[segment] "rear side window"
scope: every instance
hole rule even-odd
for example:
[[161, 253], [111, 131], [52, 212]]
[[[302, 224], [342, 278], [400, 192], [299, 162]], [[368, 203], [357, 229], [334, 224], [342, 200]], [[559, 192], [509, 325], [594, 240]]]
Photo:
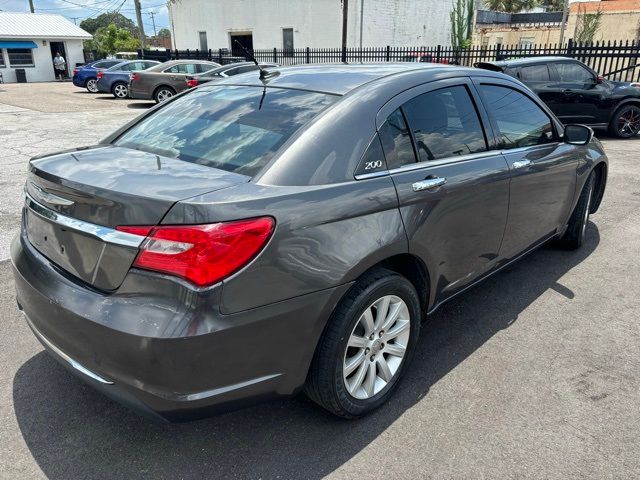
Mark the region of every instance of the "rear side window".
[[542, 82], [550, 80], [549, 70], [547, 65], [532, 65], [520, 68], [520, 79], [525, 82]]
[[500, 140], [500, 147], [505, 149], [525, 147], [548, 143], [554, 140], [554, 133], [551, 121], [545, 112], [534, 102], [526, 96], [515, 89], [494, 85], [481, 85], [480, 90], [486, 103], [487, 109], [493, 118]]
[[472, 100], [464, 86], [453, 86], [425, 93], [407, 102], [403, 107], [406, 117], [415, 139], [416, 147], [420, 161], [425, 161], [476, 153], [487, 149], [483, 130]]
[[117, 139], [114, 145], [136, 149], [250, 176], [254, 176], [293, 133], [334, 102], [338, 97], [326, 94], [277, 88], [219, 86], [200, 89], [170, 102], [136, 124]]
[[390, 115], [380, 129], [380, 139], [382, 143], [388, 168], [393, 169], [408, 164], [417, 162], [413, 147], [410, 133], [402, 111], [398, 108]]
[[196, 73], [196, 65], [194, 64], [178, 64], [173, 66], [166, 70], [165, 71], [165, 72], [170, 73], [181, 73], [192, 74]]
[[554, 64], [560, 80], [561, 82], [582, 83], [595, 83], [595, 79], [592, 73], [582, 65], [572, 62], [561, 62]]
[[215, 65], [203, 64], [196, 64], [195, 63], [196, 73], [202, 73], [207, 72], [217, 67]]

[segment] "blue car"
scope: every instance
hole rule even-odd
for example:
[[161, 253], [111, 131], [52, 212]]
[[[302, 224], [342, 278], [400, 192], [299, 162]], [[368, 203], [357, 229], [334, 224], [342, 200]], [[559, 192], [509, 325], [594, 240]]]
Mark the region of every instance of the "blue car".
[[75, 68], [73, 72], [73, 84], [78, 87], [85, 88], [91, 93], [98, 93], [97, 84], [97, 73], [102, 70], [109, 68], [123, 61], [120, 59], [112, 59], [110, 60], [99, 60], [88, 63], [80, 67]]
[[99, 92], [112, 93], [117, 98], [127, 98], [129, 91], [128, 87], [130, 72], [145, 70], [158, 64], [161, 62], [150, 60], [137, 60], [133, 61], [123, 61], [105, 70], [97, 72], [97, 87]]

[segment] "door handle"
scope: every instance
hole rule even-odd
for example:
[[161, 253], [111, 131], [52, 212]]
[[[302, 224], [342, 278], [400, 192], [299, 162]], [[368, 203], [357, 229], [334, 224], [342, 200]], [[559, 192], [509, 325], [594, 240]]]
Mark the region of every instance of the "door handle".
[[512, 167], [515, 169], [520, 169], [528, 166], [531, 165], [532, 162], [529, 160], [524, 160], [520, 161], [517, 161], [513, 162]]
[[566, 95], [573, 95], [576, 93], [573, 90], [569, 89], [566, 89], [562, 90], [562, 93]]
[[413, 191], [417, 192], [420, 191], [433, 189], [443, 185], [447, 182], [446, 178], [438, 177], [434, 178], [429, 178], [422, 181], [416, 182], [412, 184]]

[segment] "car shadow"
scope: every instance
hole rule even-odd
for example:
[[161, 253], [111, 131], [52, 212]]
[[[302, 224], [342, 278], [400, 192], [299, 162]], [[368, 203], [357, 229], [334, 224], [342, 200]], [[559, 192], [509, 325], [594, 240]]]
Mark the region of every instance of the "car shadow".
[[152, 107], [156, 105], [156, 103], [154, 102], [137, 102], [133, 103], [129, 103], [127, 104], [127, 108], [134, 109], [147, 109]]
[[[347, 421], [336, 418], [317, 407], [303, 396], [258, 405], [207, 419], [181, 424], [153, 424], [97, 393], [71, 375], [42, 351], [23, 364], [14, 377], [13, 388], [15, 413], [23, 438], [42, 471], [49, 479], [86, 478], [294, 478], [319, 479], [332, 472], [357, 454], [380, 435], [406, 411], [429, 394], [429, 389], [495, 335], [517, 321], [520, 314], [550, 288], [572, 300], [574, 293], [559, 282], [562, 277], [591, 254], [599, 243], [598, 228], [590, 222], [585, 245], [578, 251], [565, 251], [547, 247], [537, 251], [462, 295], [442, 306], [423, 327], [412, 366], [391, 401], [368, 417], [355, 421]], [[439, 436], [443, 433], [425, 431], [424, 435]]]

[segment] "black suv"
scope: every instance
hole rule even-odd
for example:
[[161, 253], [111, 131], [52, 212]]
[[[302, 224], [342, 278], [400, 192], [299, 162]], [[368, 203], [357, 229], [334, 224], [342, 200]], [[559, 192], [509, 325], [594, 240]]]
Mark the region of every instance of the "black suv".
[[476, 67], [505, 73], [520, 80], [535, 92], [549, 107], [564, 124], [581, 123], [596, 128], [608, 128], [611, 134], [623, 138], [634, 137], [640, 130], [640, 83], [622, 82], [606, 80], [580, 61], [563, 57], [534, 57], [492, 62], [477, 62]]

